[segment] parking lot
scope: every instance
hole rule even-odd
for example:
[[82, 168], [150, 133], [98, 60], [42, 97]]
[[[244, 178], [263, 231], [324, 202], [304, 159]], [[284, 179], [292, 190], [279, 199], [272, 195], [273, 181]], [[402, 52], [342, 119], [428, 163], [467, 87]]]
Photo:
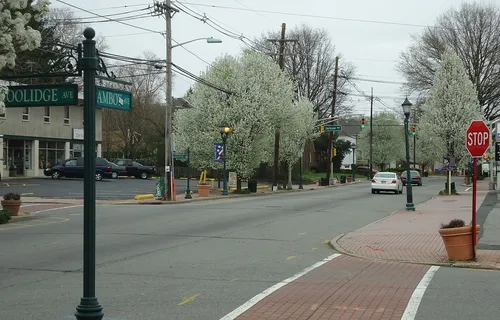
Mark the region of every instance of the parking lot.
[[[83, 179], [69, 179], [63, 178], [59, 180], [54, 180], [50, 178], [33, 178], [29, 179], [5, 179], [0, 182], [0, 196], [8, 192], [18, 193], [22, 196], [49, 198], [83, 199]], [[98, 200], [131, 199], [140, 194], [154, 194], [156, 189], [156, 184], [159, 179], [149, 179], [145, 180], [130, 178], [120, 178], [118, 179], [105, 179], [101, 181], [96, 181], [96, 196]], [[177, 189], [175, 194], [184, 194], [187, 184], [187, 180], [176, 180]], [[190, 180], [190, 189], [196, 193], [198, 180]], [[215, 187], [217, 187], [217, 181], [215, 181]]]

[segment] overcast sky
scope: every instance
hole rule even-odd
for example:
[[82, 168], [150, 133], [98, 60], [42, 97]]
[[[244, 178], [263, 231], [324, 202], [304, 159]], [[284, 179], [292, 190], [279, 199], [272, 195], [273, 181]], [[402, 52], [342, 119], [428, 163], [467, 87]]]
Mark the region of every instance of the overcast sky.
[[[350, 1], [328, 0], [311, 0], [307, 1], [285, 0], [182, 0], [183, 4], [196, 13], [203, 14], [216, 23], [233, 32], [253, 39], [268, 30], [280, 31], [282, 23], [287, 23], [287, 30], [304, 23], [314, 27], [326, 29], [342, 58], [355, 64], [358, 78], [380, 81], [403, 82], [401, 77], [394, 68], [400, 52], [411, 44], [411, 35], [421, 33], [425, 25], [432, 25], [437, 16], [453, 6], [458, 6], [464, 1], [456, 0], [354, 0]], [[191, 53], [181, 47], [173, 48], [173, 62], [198, 76], [217, 57], [224, 54], [238, 55], [245, 46], [241, 41], [224, 35], [198, 20], [180, 11], [174, 16], [172, 24], [172, 38], [180, 43], [197, 38], [210, 37], [221, 39], [224, 43], [216, 44], [208, 44], [202, 40], [184, 45]], [[92, 24], [97, 33], [105, 37], [111, 53], [135, 57], [141, 56], [144, 51], [151, 51], [163, 60], [166, 55], [164, 37], [159, 33], [165, 31], [165, 20], [160, 17], [142, 17], [125, 23], [152, 30], [146, 31], [114, 22]], [[109, 16], [113, 18], [139, 15], [147, 12], [146, 8], [154, 3], [142, 0], [64, 0], [71, 4], [101, 15], [107, 15], [136, 10], [138, 12]], [[383, 103], [375, 101], [375, 110], [384, 111], [401, 103], [405, 99], [398, 84], [363, 81], [356, 81], [358, 88], [368, 94], [373, 86], [374, 95], [380, 97]], [[174, 97], [183, 96], [193, 81], [177, 74], [174, 81]], [[357, 112], [369, 114], [369, 102], [357, 97], [354, 102]], [[89, 17], [93, 15], [75, 9], [77, 17]], [[65, 5], [53, 0], [53, 6], [65, 8]]]

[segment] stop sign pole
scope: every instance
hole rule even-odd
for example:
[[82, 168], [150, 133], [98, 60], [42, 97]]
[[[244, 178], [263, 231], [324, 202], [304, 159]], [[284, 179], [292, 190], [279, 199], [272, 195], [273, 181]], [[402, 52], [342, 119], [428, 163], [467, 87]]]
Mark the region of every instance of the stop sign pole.
[[473, 259], [476, 260], [476, 243], [477, 239], [476, 232], [476, 223], [477, 217], [476, 206], [477, 184], [477, 159], [483, 156], [490, 145], [490, 130], [482, 120], [473, 120], [466, 131], [466, 146], [473, 160], [473, 184], [472, 207], [472, 243]]

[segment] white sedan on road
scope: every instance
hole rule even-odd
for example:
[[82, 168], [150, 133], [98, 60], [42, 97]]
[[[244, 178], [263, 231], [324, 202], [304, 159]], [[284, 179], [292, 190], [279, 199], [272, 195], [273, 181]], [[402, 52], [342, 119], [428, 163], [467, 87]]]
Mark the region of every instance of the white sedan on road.
[[378, 172], [371, 181], [371, 190], [372, 194], [378, 193], [381, 191], [386, 191], [393, 192], [396, 194], [401, 194], [403, 191], [403, 184], [400, 178], [396, 173], [392, 172]]

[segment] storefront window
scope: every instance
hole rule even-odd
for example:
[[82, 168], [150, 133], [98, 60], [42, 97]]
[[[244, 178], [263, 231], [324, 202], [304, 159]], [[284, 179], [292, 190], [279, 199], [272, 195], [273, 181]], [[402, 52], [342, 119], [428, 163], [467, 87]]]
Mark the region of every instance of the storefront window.
[[65, 160], [65, 153], [64, 148], [65, 144], [64, 142], [46, 141], [39, 141], [39, 157], [40, 161], [39, 166], [40, 169], [44, 169], [52, 166]]

